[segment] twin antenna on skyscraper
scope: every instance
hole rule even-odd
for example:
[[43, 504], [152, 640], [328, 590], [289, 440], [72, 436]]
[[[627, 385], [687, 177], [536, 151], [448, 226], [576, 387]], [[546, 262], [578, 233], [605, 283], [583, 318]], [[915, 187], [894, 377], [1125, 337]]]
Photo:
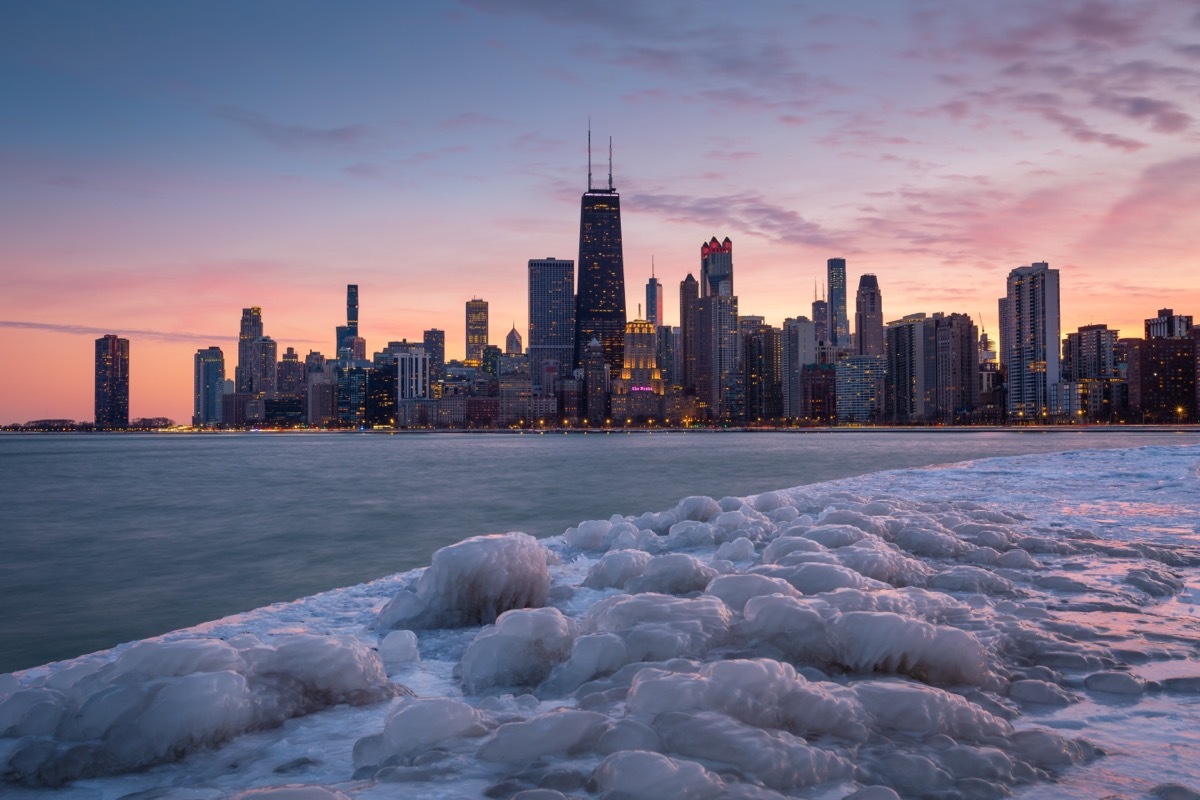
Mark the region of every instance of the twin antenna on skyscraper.
[[[593, 191], [591, 148], [591, 136], [590, 119], [589, 117], [588, 136], [588, 192]], [[612, 164], [612, 138], [610, 135], [609, 140], [608, 167], [609, 165], [608, 178], [608, 191], [613, 191]]]

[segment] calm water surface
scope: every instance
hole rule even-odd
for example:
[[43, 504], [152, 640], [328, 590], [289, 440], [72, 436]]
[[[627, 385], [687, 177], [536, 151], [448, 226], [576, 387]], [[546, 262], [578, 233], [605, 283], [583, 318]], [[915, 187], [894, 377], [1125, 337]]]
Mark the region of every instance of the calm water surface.
[[1069, 429], [1042, 431], [850, 431], [798, 433], [471, 434], [4, 435], [0, 444], [0, 673], [36, 665], [427, 564], [433, 550], [475, 534], [520, 530], [544, 537], [583, 520], [666, 509], [688, 494], [741, 495], [889, 469], [917, 467], [984, 457], [1081, 449], [1195, 443], [1196, 432]]

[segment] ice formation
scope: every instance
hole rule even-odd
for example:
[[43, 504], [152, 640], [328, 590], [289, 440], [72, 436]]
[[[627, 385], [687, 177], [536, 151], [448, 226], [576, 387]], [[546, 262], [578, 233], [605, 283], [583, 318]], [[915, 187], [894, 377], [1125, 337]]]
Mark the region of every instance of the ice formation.
[[540, 606], [545, 603], [550, 584], [546, 550], [537, 540], [525, 533], [514, 532], [509, 534], [473, 537], [439, 550], [433, 556], [431, 565], [420, 575], [413, 590], [402, 590], [380, 613], [375, 625], [381, 629], [396, 628], [421, 629], [489, 624], [506, 610]]
[[[103, 658], [0, 678], [0, 766], [13, 785], [50, 786], [105, 772], [127, 772], [185, 756], [191, 765], [240, 747], [238, 758], [262, 767], [193, 790], [195, 800], [329, 800], [437, 794], [548, 800], [563, 798], [842, 798], [857, 800], [1040, 797], [1131, 745], [1102, 717], [1146, 705], [1147, 718], [1190, 719], [1177, 699], [1200, 695], [1200, 655], [1185, 605], [1194, 602], [1200, 552], [1186, 528], [1167, 545], [1130, 530], [1119, 503], [1134, 503], [1130, 482], [1093, 485], [1116, 456], [1096, 456], [1102, 466], [1061, 492], [1056, 512], [1033, 497], [1021, 506], [982, 502], [1006, 485], [1014, 497], [1035, 485], [1001, 458], [984, 479], [967, 467], [886, 474], [741, 498], [688, 497], [669, 510], [586, 522], [545, 543], [519, 533], [472, 538], [437, 552], [427, 570], [390, 582], [339, 636], [248, 634], [145, 642]], [[1200, 448], [1140, 454], [1147, 484], [1170, 487], [1176, 523], [1193, 513]], [[310, 727], [341, 742], [330, 757], [312, 748], [285, 761], [268, 745], [241, 745], [241, 735], [291, 719], [298, 742]], [[194, 784], [184, 767], [87, 787], [101, 798]], [[1200, 773], [1185, 766], [1158, 782], [1139, 777], [1145, 795], [1193, 797]], [[1041, 457], [1040, 474], [1063, 474], [1051, 457]], [[1099, 510], [1075, 511], [1084, 497]]]
[[389, 682], [376, 653], [357, 639], [295, 634], [267, 644], [248, 634], [230, 640], [192, 639], [142, 642], [125, 651], [113, 662], [94, 671], [82, 670], [61, 680], [50, 679], [12, 692], [0, 702], [0, 735], [16, 740], [7, 753], [3, 778], [19, 783], [54, 787], [80, 778], [129, 771], [180, 758], [195, 749], [214, 746], [248, 731], [279, 725], [288, 719], [342, 703], [357, 705], [376, 703], [405, 690]]

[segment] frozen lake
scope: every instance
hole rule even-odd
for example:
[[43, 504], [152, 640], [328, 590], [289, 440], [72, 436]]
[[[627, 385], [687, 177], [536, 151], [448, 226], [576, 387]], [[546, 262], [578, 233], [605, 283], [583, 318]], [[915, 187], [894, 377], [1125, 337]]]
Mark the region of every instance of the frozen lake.
[[582, 520], [668, 508], [687, 495], [742, 495], [868, 473], [994, 456], [1198, 441], [1200, 434], [1091, 428], [993, 431], [918, 430], [791, 433], [645, 433], [597, 435], [438, 435], [272, 434], [184, 435], [0, 435], [0, 509], [0, 588], [0, 672], [34, 666], [325, 590], [351, 585], [426, 564], [434, 550], [472, 535], [518, 530], [544, 538]]

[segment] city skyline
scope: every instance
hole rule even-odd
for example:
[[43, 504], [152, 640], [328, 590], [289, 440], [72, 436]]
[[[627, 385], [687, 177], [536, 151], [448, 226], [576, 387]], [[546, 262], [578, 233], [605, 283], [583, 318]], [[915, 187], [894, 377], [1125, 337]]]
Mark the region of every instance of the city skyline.
[[[996, 9], [930, 4], [849, 3], [832, 14], [764, 6], [729, 17], [714, 6], [562, 8], [528, 2], [495, 13], [471, 3], [439, 4], [402, 16], [383, 5], [362, 3], [335, 16], [319, 5], [215, 7], [213, 12], [123, 3], [101, 9], [68, 2], [8, 11], [0, 49], [9, 79], [0, 91], [13, 115], [0, 143], [0, 257], [8, 281], [0, 305], [0, 338], [9, 349], [35, 353], [27, 373], [0, 378], [0, 424], [50, 417], [90, 418], [93, 340], [108, 333], [132, 340], [129, 415], [190, 419], [194, 352], [212, 345], [236, 353], [238, 309], [260, 306], [278, 347], [331, 352], [330, 329], [345, 315], [345, 285], [360, 286], [362, 335], [370, 349], [438, 327], [450, 358], [462, 354], [461, 308], [471, 296], [487, 299], [495, 318], [528, 330], [523, 274], [529, 259], [576, 256], [579, 193], [585, 188], [587, 125], [614, 138], [614, 183], [621, 188], [626, 308], [637, 308], [652, 264], [668, 294], [695, 267], [695, 242], [726, 233], [738, 242], [738, 308], [775, 324], [807, 312], [829, 258], [846, 258], [848, 287], [875, 273], [886, 298], [885, 322], [918, 312], [965, 312], [996, 337], [995, 303], [1012, 268], [1047, 260], [1062, 274], [1062, 332], [1098, 323], [1135, 337], [1155, 308], [1200, 309], [1195, 260], [1200, 242], [1187, 213], [1200, 191], [1195, 115], [1200, 17], [1188, 3], [1031, 3]], [[395, 82], [423, 60], [440, 65], [420, 87]], [[17, 385], [31, 380], [47, 392], [35, 399]], [[678, 324], [676, 303], [666, 302], [665, 323]], [[311, 59], [312, 36], [329, 56]], [[412, 50], [391, 46], [401, 29]], [[537, 40], [537, 53], [509, 43]]]

